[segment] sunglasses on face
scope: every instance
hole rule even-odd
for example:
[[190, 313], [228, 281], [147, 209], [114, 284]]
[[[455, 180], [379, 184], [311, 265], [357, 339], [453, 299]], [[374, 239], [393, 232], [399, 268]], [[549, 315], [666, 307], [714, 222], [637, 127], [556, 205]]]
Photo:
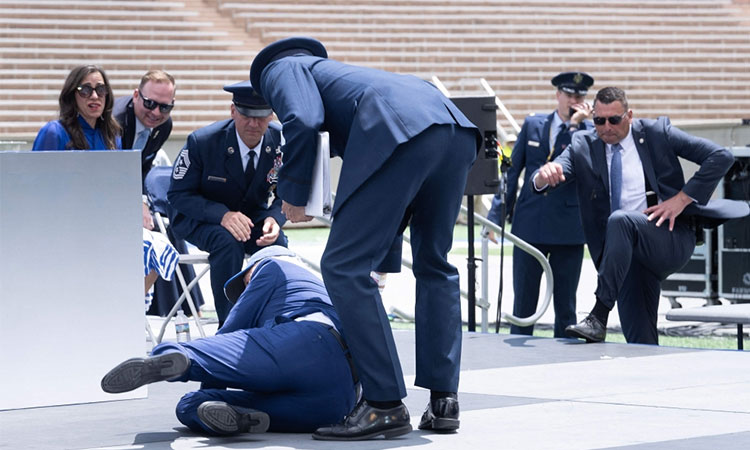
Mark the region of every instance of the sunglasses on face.
[[91, 97], [92, 93], [95, 91], [98, 97], [104, 97], [108, 94], [107, 86], [103, 84], [99, 84], [93, 87], [89, 84], [83, 84], [85, 85], [78, 86], [77, 89], [78, 94], [85, 98]]
[[142, 102], [144, 107], [149, 110], [154, 110], [158, 106], [160, 112], [164, 114], [168, 114], [173, 108], [175, 104], [168, 104], [160, 103], [141, 95]]
[[620, 124], [626, 115], [627, 111], [621, 115], [616, 116], [604, 117], [593, 117], [593, 121], [595, 125], [600, 126], [604, 125], [608, 120], [611, 125], [616, 125]]

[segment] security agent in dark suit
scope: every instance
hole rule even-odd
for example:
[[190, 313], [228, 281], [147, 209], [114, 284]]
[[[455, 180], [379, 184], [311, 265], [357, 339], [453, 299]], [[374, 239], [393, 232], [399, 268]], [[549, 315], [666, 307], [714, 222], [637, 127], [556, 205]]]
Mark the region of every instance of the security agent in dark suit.
[[[554, 282], [555, 337], [565, 337], [565, 327], [576, 323], [576, 293], [582, 264], [584, 239], [575, 187], [572, 183], [541, 195], [535, 195], [532, 191], [530, 180], [531, 174], [544, 164], [558, 157], [570, 143], [573, 134], [579, 131], [593, 129], [593, 123], [586, 120], [591, 114], [592, 107], [583, 101], [595, 79], [583, 72], [563, 72], [552, 78], [551, 82], [557, 89], [556, 97], [558, 108], [547, 116], [533, 114], [527, 117], [519, 134], [511, 156], [512, 163], [509, 171], [506, 197], [507, 215], [512, 218], [512, 233], [536, 248], [548, 258], [553, 272]], [[532, 316], [537, 307], [542, 269], [539, 263], [527, 253], [516, 248], [513, 254], [514, 315], [520, 317]], [[499, 225], [503, 219], [501, 192], [493, 200], [488, 219]], [[511, 334], [533, 335], [533, 326], [522, 327], [511, 325]], [[519, 175], [525, 169], [524, 184], [516, 201]], [[546, 220], [539, 220], [540, 215], [546, 215]]]
[[369, 273], [383, 262], [406, 222], [410, 218], [413, 271], [416, 278], [416, 385], [431, 389], [431, 399], [419, 428], [449, 432], [459, 427], [457, 396], [461, 339], [461, 323], [458, 272], [446, 261], [469, 169], [475, 159], [481, 138], [475, 126], [437, 88], [418, 78], [349, 65], [328, 59], [324, 45], [311, 38], [290, 38], [270, 44], [255, 57], [251, 69], [251, 82], [273, 107], [283, 125], [286, 140], [284, 165], [279, 174], [278, 192], [288, 219], [294, 222], [311, 219], [303, 211], [308, 202], [318, 131], [329, 131], [331, 152], [343, 159], [329, 239], [321, 261], [324, 282], [340, 318], [362, 382], [364, 398], [340, 424], [318, 429], [312, 436], [317, 439], [350, 440], [397, 436], [411, 431], [408, 411], [401, 401], [406, 391], [395, 344], [375, 281]]
[[168, 198], [173, 208], [170, 218], [171, 226], [176, 236], [187, 240], [209, 253], [210, 275], [214, 301], [220, 325], [225, 322], [230, 306], [223, 292], [224, 283], [241, 268], [244, 256], [272, 244], [287, 246], [287, 240], [281, 229], [286, 220], [281, 211], [281, 200], [274, 195], [277, 173], [282, 163], [280, 130], [269, 127], [273, 112], [264, 99], [256, 94], [248, 81], [223, 87], [233, 95], [231, 110], [232, 119], [218, 122], [193, 132], [188, 138], [175, 163]]
[[[729, 151], [707, 140], [691, 136], [672, 126], [666, 116], [655, 120], [633, 120], [625, 94], [621, 89], [609, 87], [598, 91], [594, 105], [595, 132], [575, 133], [572, 145], [556, 160], [541, 167], [532, 177], [535, 188], [541, 191], [564, 182], [575, 181], [586, 239], [594, 263], [598, 271], [595, 307], [583, 321], [566, 329], [567, 336], [582, 338], [589, 342], [599, 342], [605, 339], [608, 314], [617, 302], [623, 333], [629, 343], [658, 344], [657, 315], [661, 281], [684, 266], [693, 252], [700, 226], [715, 226], [728, 219], [748, 215], [747, 203], [728, 200], [709, 200], [714, 189], [733, 163], [734, 158]], [[678, 156], [700, 165], [699, 169], [686, 184]]]
[[201, 389], [182, 396], [176, 408], [178, 420], [195, 432], [212, 435], [226, 435], [247, 432], [262, 432], [268, 430], [279, 432], [309, 432], [346, 414], [356, 402], [356, 380], [346, 345], [338, 331], [342, 328], [322, 282], [294, 258], [294, 253], [281, 246], [269, 246], [255, 253], [245, 268], [226, 283], [226, 295], [235, 304], [222, 328], [213, 336], [185, 343], [165, 342], [155, 347], [149, 358], [132, 358], [116, 366], [103, 377], [101, 385], [105, 392], [114, 393], [126, 392], [156, 381], [200, 381]]
[[[161, 70], [149, 70], [142, 78], [138, 87], [131, 96], [117, 98], [114, 103], [113, 116], [122, 128], [122, 149], [141, 149], [142, 171], [142, 181], [151, 169], [156, 154], [170, 135], [172, 128], [172, 120], [170, 114], [174, 106], [175, 90], [175, 79], [169, 74]], [[154, 227], [153, 220], [146, 204], [144, 202], [143, 215], [143, 226], [151, 231]]]

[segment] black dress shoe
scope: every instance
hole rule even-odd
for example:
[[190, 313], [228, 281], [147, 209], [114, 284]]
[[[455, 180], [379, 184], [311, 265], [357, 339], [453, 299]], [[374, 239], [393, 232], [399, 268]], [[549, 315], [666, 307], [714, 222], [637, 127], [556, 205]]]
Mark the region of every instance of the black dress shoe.
[[368, 404], [366, 400], [362, 400], [344, 420], [343, 423], [319, 428], [312, 435], [315, 440], [340, 440], [344, 441], [372, 439], [381, 436], [387, 439], [409, 433], [412, 429], [408, 410], [404, 404], [388, 409], [379, 409]]
[[240, 433], [262, 433], [268, 430], [270, 423], [270, 419], [267, 413], [253, 409], [234, 406], [220, 401], [208, 401], [200, 404], [197, 410], [198, 417], [206, 426], [218, 434], [223, 435], [230, 435]]
[[606, 335], [606, 327], [602, 322], [590, 313], [587, 317], [577, 324], [566, 327], [565, 334], [569, 337], [585, 339], [588, 343], [605, 341]]
[[179, 377], [187, 371], [190, 365], [190, 361], [184, 354], [177, 352], [172, 352], [145, 358], [132, 358], [121, 363], [106, 374], [101, 381], [101, 386], [104, 391], [110, 393], [120, 393], [130, 391], [147, 384]]
[[457, 430], [460, 423], [459, 418], [459, 404], [457, 398], [447, 397], [430, 400], [418, 426], [420, 430], [430, 430], [440, 432], [451, 432]]

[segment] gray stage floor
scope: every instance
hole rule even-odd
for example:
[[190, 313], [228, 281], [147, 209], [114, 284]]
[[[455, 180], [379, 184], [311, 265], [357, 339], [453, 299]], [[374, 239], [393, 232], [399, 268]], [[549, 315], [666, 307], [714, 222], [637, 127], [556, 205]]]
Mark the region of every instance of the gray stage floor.
[[[348, 443], [314, 442], [308, 434], [264, 434], [227, 438], [207, 438], [190, 433], [174, 417], [174, 406], [182, 394], [197, 388], [197, 383], [159, 383], [149, 386], [149, 398], [67, 406], [0, 411], [0, 449], [194, 449], [211, 448], [380, 449], [425, 447], [435, 449], [587, 449], [608, 448], [631, 449], [750, 449], [750, 352], [698, 350], [619, 344], [585, 344], [569, 340], [468, 333], [464, 335], [460, 394], [462, 423], [458, 434], [440, 435], [415, 431], [400, 439]], [[427, 392], [413, 387], [414, 361], [414, 332], [401, 330], [395, 332], [408, 386], [412, 386], [406, 399], [415, 429], [428, 398]]]

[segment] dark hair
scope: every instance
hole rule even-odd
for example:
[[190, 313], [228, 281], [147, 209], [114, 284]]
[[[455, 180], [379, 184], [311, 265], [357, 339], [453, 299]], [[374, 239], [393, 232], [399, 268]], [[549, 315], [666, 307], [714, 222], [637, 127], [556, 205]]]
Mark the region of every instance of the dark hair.
[[620, 101], [626, 111], [628, 110], [628, 101], [625, 93], [622, 89], [615, 87], [605, 87], [598, 91], [595, 98], [594, 105], [596, 102], [600, 102], [604, 104], [610, 104], [615, 101]]
[[89, 74], [98, 72], [102, 77], [107, 90], [103, 111], [97, 122], [104, 141], [108, 149], [116, 149], [116, 138], [121, 132], [121, 128], [113, 117], [112, 112], [114, 101], [114, 95], [106, 74], [102, 68], [94, 65], [83, 65], [73, 69], [67, 77], [64, 84], [59, 97], [59, 120], [71, 138], [66, 147], [70, 149], [88, 149], [88, 143], [78, 120], [79, 113], [76, 102], [77, 88]]

